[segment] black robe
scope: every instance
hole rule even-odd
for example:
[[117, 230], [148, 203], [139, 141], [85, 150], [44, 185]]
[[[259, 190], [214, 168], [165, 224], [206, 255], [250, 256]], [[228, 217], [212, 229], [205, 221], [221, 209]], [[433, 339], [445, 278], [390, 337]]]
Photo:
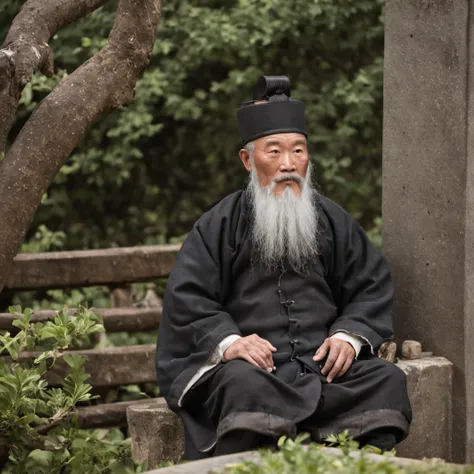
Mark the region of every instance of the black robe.
[[[185, 425], [187, 458], [197, 458], [203, 452], [211, 453], [217, 438], [232, 429], [247, 428], [267, 435], [293, 434], [310, 420], [316, 442], [328, 434], [348, 428], [356, 436], [378, 426], [396, 427], [400, 441], [407, 435], [411, 412], [406, 392], [406, 381], [403, 372], [394, 365], [378, 359], [374, 354], [383, 342], [392, 340], [391, 310], [393, 291], [389, 269], [384, 258], [371, 243], [363, 230], [347, 212], [325, 197], [318, 195], [320, 254], [312, 263], [308, 274], [302, 275], [291, 271], [268, 273], [251, 264], [250, 215], [246, 191], [240, 191], [223, 199], [197, 221], [179, 253], [167, 285], [157, 345], [157, 376], [160, 389], [171, 409], [180, 415]], [[243, 361], [219, 364], [204, 375], [183, 398], [181, 406], [177, 403], [191, 379], [206, 362], [222, 340], [233, 334], [246, 336], [255, 333], [278, 348], [273, 357], [277, 370], [271, 374]], [[325, 339], [338, 331], [359, 335], [369, 342], [344, 376], [328, 384], [312, 356]]]

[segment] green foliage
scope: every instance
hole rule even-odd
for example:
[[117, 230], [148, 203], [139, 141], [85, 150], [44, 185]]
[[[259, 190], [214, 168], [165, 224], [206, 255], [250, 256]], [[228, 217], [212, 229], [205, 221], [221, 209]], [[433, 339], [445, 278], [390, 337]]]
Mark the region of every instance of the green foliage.
[[[38, 428], [64, 419], [75, 407], [78, 402], [91, 400], [91, 386], [85, 382], [88, 377], [84, 368], [85, 358], [75, 355], [63, 355], [63, 351], [81, 337], [104, 330], [102, 324], [97, 322], [99, 317], [80, 307], [74, 319], [69, 316], [66, 308], [59, 312], [53, 320], [45, 323], [32, 323], [32, 310], [26, 309], [23, 314], [20, 307], [11, 307], [10, 312], [19, 319], [13, 320], [13, 325], [20, 330], [13, 336], [8, 332], [0, 336], [0, 354], [8, 353], [13, 362], [8, 363], [1, 359], [0, 370], [0, 385], [1, 415], [0, 436], [7, 437], [16, 443], [23, 439], [39, 439]], [[65, 377], [62, 388], [50, 388], [44, 378], [46, 372], [54, 366], [58, 358], [62, 358], [70, 369], [69, 374]], [[23, 360], [19, 357], [26, 350], [31, 351], [37, 349], [44, 350], [32, 363], [29, 359]]]
[[142, 473], [146, 471], [146, 465], [135, 466], [131, 460], [130, 453], [130, 439], [125, 439], [119, 429], [108, 430], [81, 430], [73, 428], [58, 428], [53, 431], [55, 438], [60, 442], [54, 450], [30, 450], [21, 446], [17, 446], [13, 449], [8, 466], [1, 473], [6, 474], [21, 474], [25, 473], [38, 474], [121, 474]]
[[[14, 474], [27, 472], [36, 473], [117, 473], [136, 472], [130, 461], [129, 443], [113, 434], [99, 436], [100, 432], [90, 433], [72, 427], [77, 404], [88, 402], [94, 398], [91, 385], [86, 382], [89, 376], [85, 371], [85, 357], [63, 352], [79, 344], [84, 337], [104, 330], [100, 317], [81, 306], [73, 317], [68, 314], [68, 307], [63, 308], [52, 320], [42, 323], [32, 323], [32, 309], [26, 309], [23, 313], [20, 307], [10, 307], [10, 313], [16, 318], [12, 324], [18, 330], [15, 335], [7, 331], [0, 335], [0, 355], [8, 355], [10, 359], [0, 358], [0, 441], [4, 445], [6, 439], [10, 450], [9, 462], [5, 472]], [[61, 360], [69, 369], [60, 387], [50, 387], [47, 382], [47, 373]], [[33, 361], [24, 351], [41, 351]], [[91, 467], [84, 471], [84, 466]]]
[[[24, 249], [29, 252], [28, 241], [38, 242], [37, 231], [40, 225], [68, 236], [58, 243], [65, 249], [164, 243], [189, 231], [192, 224], [210, 204], [245, 184], [246, 174], [238, 158], [238, 135], [235, 112], [240, 103], [250, 97], [255, 80], [261, 74], [288, 74], [292, 80], [294, 96], [306, 104], [310, 144], [316, 179], [322, 191], [349, 210], [377, 239], [380, 210], [382, 106], [383, 0], [172, 0], [164, 2], [161, 22], [150, 65], [138, 83], [134, 102], [94, 125], [63, 167], [55, 180], [36, 215]], [[36, 76], [24, 92], [17, 119], [10, 137], [12, 141], [33, 107], [64, 74], [70, 74], [104, 44], [113, 21], [115, 2], [110, 3], [84, 19], [58, 32], [51, 42], [55, 58], [56, 74], [51, 80]], [[6, 34], [7, 26], [23, 2], [16, 0], [0, 8], [0, 34]]]
[[28, 241], [22, 245], [20, 252], [25, 253], [34, 253], [58, 250], [62, 249], [66, 240], [66, 234], [62, 231], [58, 231], [54, 232], [49, 229], [43, 224], [38, 226], [36, 231]]
[[81, 306], [87, 306], [99, 308], [106, 308], [110, 307], [110, 298], [107, 287], [101, 286], [87, 288], [59, 290], [33, 291], [18, 293], [13, 297], [13, 303], [17, 305], [28, 306], [35, 310], [43, 309], [59, 310], [65, 305], [74, 308]]
[[13, 360], [18, 360], [21, 351], [38, 349], [46, 351], [36, 359], [35, 364], [50, 358], [55, 360], [59, 353], [72, 346], [80, 344], [81, 339], [93, 333], [105, 331], [100, 316], [80, 306], [75, 316], [71, 317], [68, 313], [68, 308], [64, 307], [52, 320], [45, 323], [32, 323], [32, 310], [28, 307], [23, 314], [20, 307], [16, 306], [9, 308], [11, 314], [17, 318], [12, 324], [21, 330], [14, 336], [7, 332], [0, 336], [0, 355], [7, 352]]
[[442, 460], [428, 461], [422, 464], [418, 463], [402, 467], [392, 462], [389, 456], [394, 453], [385, 454], [381, 460], [371, 458], [369, 454], [381, 454], [379, 449], [372, 447], [365, 447], [358, 451], [358, 443], [348, 436], [346, 432], [339, 435], [331, 436], [328, 442], [331, 446], [336, 445], [341, 448], [341, 455], [329, 454], [323, 450], [321, 445], [313, 444], [306, 445], [302, 443], [308, 438], [307, 434], [300, 435], [294, 440], [283, 437], [279, 440], [279, 452], [261, 451], [261, 459], [258, 463], [254, 462], [248, 462], [229, 465], [222, 471], [226, 474], [345, 474], [423, 474], [447, 474], [474, 473], [474, 467], [458, 468], [446, 465]]

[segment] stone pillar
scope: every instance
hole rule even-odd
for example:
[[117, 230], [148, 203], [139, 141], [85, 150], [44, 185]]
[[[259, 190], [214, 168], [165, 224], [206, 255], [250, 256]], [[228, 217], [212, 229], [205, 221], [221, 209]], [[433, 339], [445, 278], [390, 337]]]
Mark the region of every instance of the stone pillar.
[[414, 339], [422, 342], [424, 349], [454, 362], [453, 424], [452, 449], [453, 459], [459, 462], [474, 462], [474, 114], [474, 62], [473, 23], [474, 0], [387, 0], [385, 22], [384, 131], [383, 182], [383, 250], [389, 261], [393, 274], [395, 290], [394, 319], [395, 334], [399, 342], [405, 339]]
[[150, 400], [150, 404], [143, 404], [131, 406], [127, 408], [127, 420], [132, 440], [132, 456], [135, 462], [139, 464], [147, 461], [147, 470], [160, 465], [160, 464], [169, 462], [176, 463], [181, 460], [184, 450], [184, 428], [180, 420], [176, 414], [169, 409], [164, 399], [160, 398], [158, 399]]

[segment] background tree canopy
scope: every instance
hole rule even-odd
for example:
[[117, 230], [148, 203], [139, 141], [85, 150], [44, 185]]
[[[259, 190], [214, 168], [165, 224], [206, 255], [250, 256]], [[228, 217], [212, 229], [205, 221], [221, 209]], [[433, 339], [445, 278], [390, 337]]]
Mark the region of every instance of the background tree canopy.
[[[136, 97], [131, 106], [117, 111], [93, 127], [69, 159], [45, 196], [32, 225], [22, 251], [98, 248], [169, 242], [184, 235], [207, 207], [217, 200], [244, 185], [247, 177], [238, 157], [239, 141], [235, 112], [241, 102], [250, 98], [255, 80], [262, 74], [286, 74], [292, 79], [292, 95], [306, 104], [310, 148], [315, 166], [314, 174], [321, 191], [350, 211], [378, 243], [380, 220], [382, 109], [383, 0], [170, 0], [164, 2], [162, 18], [150, 66], [137, 86]], [[110, 4], [57, 34], [51, 43], [55, 59], [56, 76], [49, 79], [39, 75], [24, 90], [18, 115], [9, 139], [14, 138], [37, 103], [46, 96], [54, 84], [94, 54], [105, 42], [112, 24], [115, 5]], [[23, 1], [13, 0], [0, 6], [0, 40], [4, 38]]]

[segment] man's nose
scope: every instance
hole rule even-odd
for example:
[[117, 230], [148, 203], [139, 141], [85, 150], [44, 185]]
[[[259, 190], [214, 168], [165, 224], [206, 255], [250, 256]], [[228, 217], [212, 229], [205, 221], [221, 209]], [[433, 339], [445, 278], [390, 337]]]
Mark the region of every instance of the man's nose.
[[285, 172], [295, 171], [296, 169], [296, 165], [294, 161], [294, 159], [291, 153], [287, 152], [282, 154], [280, 166], [280, 171]]

